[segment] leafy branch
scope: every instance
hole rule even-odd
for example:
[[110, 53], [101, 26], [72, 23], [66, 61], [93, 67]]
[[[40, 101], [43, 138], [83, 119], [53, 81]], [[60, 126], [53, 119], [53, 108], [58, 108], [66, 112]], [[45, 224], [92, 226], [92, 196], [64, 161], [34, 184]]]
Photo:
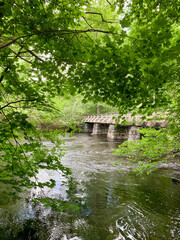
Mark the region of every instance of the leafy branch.
[[117, 21], [112, 21], [114, 22], [106, 20], [105, 20], [102, 13], [94, 12], [85, 12], [85, 14], [98, 15], [101, 17], [102, 21], [102, 22], [109, 23], [117, 23]]
[[135, 40], [139, 40], [136, 38], [132, 37], [125, 34], [121, 34], [116, 32], [105, 30], [90, 28], [92, 29], [82, 30], [52, 30], [40, 31], [30, 34], [17, 37], [19, 38], [12, 37], [13, 40], [9, 42], [4, 42], [1, 44], [0, 45], [0, 50], [9, 46], [13, 44], [19, 40], [26, 38], [32, 37], [34, 36], [41, 35], [52, 34], [53, 37], [53, 34], [62, 35], [62, 36], [67, 35], [85, 33], [102, 33], [106, 34], [117, 35], [122, 37], [126, 37]]
[[19, 100], [7, 103], [7, 104], [2, 107], [0, 107], [0, 111], [1, 110], [9, 106], [9, 105], [18, 103], [23, 102], [33, 102], [37, 100], [35, 99], [23, 99], [25, 100], [21, 99], [23, 100]]

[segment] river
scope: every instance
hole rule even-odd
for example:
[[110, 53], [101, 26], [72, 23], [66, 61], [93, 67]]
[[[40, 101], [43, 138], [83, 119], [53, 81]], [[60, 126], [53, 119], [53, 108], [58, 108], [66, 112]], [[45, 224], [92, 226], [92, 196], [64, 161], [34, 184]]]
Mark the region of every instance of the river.
[[[82, 199], [81, 207], [78, 212], [63, 212], [54, 210], [40, 206], [35, 206], [23, 196], [15, 202], [5, 201], [0, 195], [0, 240], [180, 240], [180, 185], [171, 180], [176, 171], [168, 168], [159, 169], [151, 175], [137, 176], [130, 168], [123, 166], [114, 166], [110, 163], [118, 161], [118, 157], [112, 154], [112, 148], [116, 148], [121, 142], [107, 140], [105, 136], [93, 136], [81, 133], [77, 133], [72, 137], [65, 137], [65, 146], [67, 152], [62, 161], [65, 166], [71, 168], [73, 179], [78, 183], [77, 188], [76, 196]], [[66, 191], [67, 187], [63, 186], [62, 182], [67, 180], [57, 172], [51, 171], [41, 171], [39, 177], [42, 179], [54, 178], [56, 181], [56, 188], [44, 191], [48, 196], [68, 198]], [[41, 193], [36, 190], [29, 191], [29, 199]]]

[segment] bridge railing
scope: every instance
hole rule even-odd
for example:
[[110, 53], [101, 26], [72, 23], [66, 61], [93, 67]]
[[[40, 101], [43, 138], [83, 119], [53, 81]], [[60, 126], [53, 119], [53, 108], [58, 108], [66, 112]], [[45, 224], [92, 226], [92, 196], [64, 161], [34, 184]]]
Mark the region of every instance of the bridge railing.
[[[167, 126], [168, 122], [167, 123], [167, 118], [166, 119], [156, 120], [159, 118], [156, 118], [162, 114], [163, 113], [153, 113], [152, 116], [149, 117], [149, 120], [142, 120], [142, 115], [139, 115], [131, 116], [131, 113], [121, 116], [119, 120], [118, 118], [120, 114], [116, 113], [106, 113], [104, 114], [100, 114], [86, 115], [83, 120], [84, 122], [89, 123], [95, 123], [114, 124], [123, 124], [125, 119], [126, 122], [125, 125], [131, 125], [144, 126], [153, 127], [158, 126], [163, 127]], [[167, 117], [167, 113], [164, 114], [166, 114], [166, 118]]]
[[[116, 123], [119, 116], [119, 114], [117, 113], [109, 113], [107, 114], [100, 114], [86, 115], [83, 120], [84, 122], [88, 122], [105, 123], [110, 123], [114, 124]], [[121, 116], [121, 120], [118, 120], [122, 122], [124, 120], [129, 121], [134, 119], [131, 118], [131, 114], [128, 114]], [[137, 116], [136, 117], [137, 119]]]

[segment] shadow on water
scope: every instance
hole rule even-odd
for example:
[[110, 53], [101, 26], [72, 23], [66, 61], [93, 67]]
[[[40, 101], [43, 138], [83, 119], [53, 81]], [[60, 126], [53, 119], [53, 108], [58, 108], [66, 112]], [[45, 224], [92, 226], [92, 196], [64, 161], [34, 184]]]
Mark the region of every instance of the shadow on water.
[[[160, 169], [151, 175], [139, 177], [123, 166], [120, 172], [114, 167], [110, 163], [118, 159], [115, 155], [113, 157], [111, 148], [116, 148], [120, 142], [109, 141], [103, 137], [95, 137], [85, 134], [76, 134], [71, 138], [67, 137], [65, 146], [68, 150], [67, 154], [62, 160], [64, 164], [72, 169], [73, 177], [79, 184], [77, 187], [77, 193], [82, 200], [79, 211], [75, 213], [70, 212], [64, 213], [40, 206], [34, 206], [22, 199], [13, 204], [0, 201], [0, 240], [102, 240], [180, 240], [180, 184], [175, 184], [172, 180], [172, 169]], [[51, 194], [56, 196], [64, 191], [61, 187], [61, 179], [58, 175], [54, 174], [57, 184], [56, 188], [52, 190]]]

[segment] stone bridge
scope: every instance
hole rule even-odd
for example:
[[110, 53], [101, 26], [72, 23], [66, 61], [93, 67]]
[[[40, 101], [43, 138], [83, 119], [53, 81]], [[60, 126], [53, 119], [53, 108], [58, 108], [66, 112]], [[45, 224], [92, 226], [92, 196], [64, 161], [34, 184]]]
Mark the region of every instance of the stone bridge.
[[162, 127], [166, 127], [167, 125], [167, 120], [157, 120], [157, 119], [162, 117], [162, 113], [160, 114], [154, 113], [151, 117], [150, 115], [149, 120], [147, 120], [143, 121], [141, 115], [137, 115], [132, 117], [131, 114], [128, 114], [124, 115], [119, 119], [118, 120], [119, 114], [117, 113], [113, 113], [115, 114], [106, 114], [88, 115], [83, 119], [84, 125], [84, 132], [90, 133], [93, 135], [107, 135], [107, 137], [111, 139], [128, 140], [136, 140], [141, 139], [141, 134], [136, 130], [140, 127], [153, 127], [158, 129]]

